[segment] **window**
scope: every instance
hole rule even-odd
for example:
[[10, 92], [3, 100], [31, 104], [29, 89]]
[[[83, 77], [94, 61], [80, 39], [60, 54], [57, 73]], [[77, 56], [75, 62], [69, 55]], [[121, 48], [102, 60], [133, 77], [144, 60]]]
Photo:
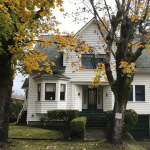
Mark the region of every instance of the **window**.
[[82, 65], [83, 65], [85, 69], [96, 69], [96, 68], [99, 62], [100, 63], [104, 63], [105, 61], [105, 56], [107, 55], [103, 54], [97, 54], [99, 55], [90, 54], [82, 54]]
[[45, 83], [45, 100], [55, 100], [56, 84], [54, 83]]
[[66, 85], [64, 84], [60, 84], [60, 100], [65, 100], [65, 95]]
[[37, 98], [39, 102], [41, 99], [41, 84], [40, 82], [37, 86]]
[[133, 85], [129, 96], [128, 101], [133, 101]]
[[133, 85], [132, 88], [130, 95], [128, 99], [128, 101], [145, 101], [145, 85]]
[[145, 101], [145, 85], [135, 85], [135, 100], [138, 101]]

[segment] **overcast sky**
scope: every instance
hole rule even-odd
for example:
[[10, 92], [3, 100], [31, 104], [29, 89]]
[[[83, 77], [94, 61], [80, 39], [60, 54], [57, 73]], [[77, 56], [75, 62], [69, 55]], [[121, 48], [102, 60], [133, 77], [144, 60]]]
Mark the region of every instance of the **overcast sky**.
[[[85, 25], [85, 23], [81, 21], [79, 24], [74, 22], [73, 23], [73, 18], [71, 16], [66, 18], [64, 18], [62, 13], [61, 13], [57, 10], [55, 10], [54, 15], [55, 15], [57, 20], [62, 23], [59, 27], [60, 31], [72, 32], [76, 33], [81, 27]], [[21, 88], [23, 83], [25, 79], [25, 77], [24, 77], [19, 73], [15, 76], [13, 90], [16, 94], [20, 95], [25, 93], [24, 92]], [[75, 2], [72, 0], [65, 0], [64, 5], [65, 12], [69, 12], [67, 13], [71, 14], [73, 10], [75, 12], [78, 6], [79, 8], [79, 5], [74, 5], [71, 1]], [[93, 16], [88, 14], [87, 13], [85, 17], [89, 18], [88, 19], [87, 21], [91, 19]], [[85, 14], [82, 14], [81, 17], [84, 17]], [[26, 77], [28, 77], [27, 75]]]

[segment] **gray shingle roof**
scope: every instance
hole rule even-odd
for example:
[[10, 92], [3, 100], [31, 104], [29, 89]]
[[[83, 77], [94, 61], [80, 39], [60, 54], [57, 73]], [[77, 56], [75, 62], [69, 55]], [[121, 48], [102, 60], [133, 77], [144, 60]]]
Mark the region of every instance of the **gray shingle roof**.
[[29, 78], [26, 78], [22, 86], [22, 89], [27, 88], [29, 85]]
[[148, 49], [144, 49], [146, 50], [143, 50], [142, 54], [138, 59], [136, 62], [136, 65], [139, 71], [141, 70], [146, 71], [150, 71], [150, 55], [148, 51]]
[[[34, 50], [40, 51], [46, 53], [44, 54], [48, 54], [48, 56], [46, 60], [51, 60], [49, 61], [55, 62], [56, 66], [51, 66], [51, 69], [54, 71], [63, 71], [65, 70], [65, 66], [63, 66], [63, 59], [62, 55], [56, 50], [59, 50], [58, 46], [57, 48], [58, 44], [54, 44], [51, 46], [47, 46], [43, 48], [41, 45], [41, 42], [39, 42], [39, 43], [35, 45]], [[53, 38], [48, 35], [43, 35], [43, 37], [42, 35], [43, 39], [48, 40], [52, 40]], [[42, 67], [44, 68], [47, 67], [42, 64], [45, 62], [40, 62], [39, 64], [41, 68]], [[57, 54], [58, 58], [55, 57]]]
[[45, 78], [58, 79], [70, 79], [70, 78], [60, 74], [56, 73], [51, 74], [45, 73], [41, 75], [39, 75], [33, 78], [34, 79]]

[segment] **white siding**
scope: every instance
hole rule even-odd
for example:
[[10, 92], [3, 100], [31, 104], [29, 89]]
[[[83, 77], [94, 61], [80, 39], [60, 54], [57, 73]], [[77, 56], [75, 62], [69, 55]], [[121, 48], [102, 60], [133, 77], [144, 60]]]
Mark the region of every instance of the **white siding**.
[[[27, 121], [39, 121], [39, 120], [41, 116], [40, 114], [46, 114], [48, 110], [59, 109], [70, 109], [71, 105], [71, 103], [69, 99], [68, 100], [68, 96], [70, 97], [71, 94], [69, 92], [70, 84], [67, 84], [67, 81], [59, 80], [36, 80], [32, 78], [38, 75], [36, 73], [29, 76], [29, 91], [28, 104]], [[56, 92], [55, 101], [45, 100], [45, 83], [56, 83]], [[66, 84], [66, 96], [65, 101], [60, 101], [60, 86], [61, 82], [62, 84]], [[40, 83], [41, 83], [41, 100], [39, 101], [37, 101], [37, 84]], [[34, 115], [34, 117], [31, 116]]]
[[80, 111], [82, 110], [82, 86], [80, 85], [74, 85], [74, 109], [76, 109]]
[[[82, 109], [88, 109], [88, 86], [86, 85], [84, 85], [82, 89]], [[84, 102], [85, 100], [85, 104]]]
[[[94, 73], [95, 72], [91, 69], [88, 69], [80, 70], [74, 73], [73, 74], [73, 70], [78, 69], [80, 64], [82, 63], [78, 61], [78, 57], [76, 53], [75, 52], [71, 52], [69, 56], [69, 58], [67, 62], [66, 59], [67, 53], [64, 53], [63, 59], [63, 65], [67, 67], [66, 68], [64, 75], [69, 77], [72, 79], [69, 81], [78, 81], [87, 82], [91, 82], [93, 77], [95, 76]], [[92, 23], [81, 33], [80, 33], [79, 37], [82, 36], [82, 40], [87, 41], [85, 42], [89, 45], [88, 46], [96, 47], [96, 53], [98, 52], [100, 54], [104, 54], [103, 44], [99, 43], [102, 40], [100, 35], [95, 34], [94, 31], [96, 28], [97, 27], [92, 24], [94, 23]], [[71, 62], [76, 62], [77, 66], [76, 67], [72, 67], [71, 64]], [[111, 63], [114, 63], [115, 61], [113, 55], [111, 58]], [[113, 73], [114, 77], [116, 77], [116, 73], [115, 72]], [[116, 49], [116, 48], [113, 44], [113, 49], [117, 50]], [[102, 76], [102, 81], [104, 81], [104, 79]]]
[[146, 73], [138, 73], [136, 74], [135, 75], [134, 80], [132, 84], [135, 85], [145, 85], [145, 102], [128, 102], [127, 107], [127, 109], [133, 109], [139, 114], [150, 114], [150, 74]]

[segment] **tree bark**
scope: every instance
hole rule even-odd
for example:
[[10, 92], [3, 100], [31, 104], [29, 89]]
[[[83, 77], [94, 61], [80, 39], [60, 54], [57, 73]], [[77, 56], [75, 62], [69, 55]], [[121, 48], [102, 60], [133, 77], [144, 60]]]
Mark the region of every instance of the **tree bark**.
[[[113, 111], [112, 118], [108, 134], [108, 137], [107, 138], [110, 143], [117, 144], [122, 144], [122, 137], [123, 127], [124, 113], [126, 109], [126, 102], [124, 102], [121, 100], [119, 99], [122, 99], [116, 96], [115, 99], [115, 103]], [[122, 114], [122, 118], [121, 119], [117, 119], [116, 117], [116, 113], [118, 113]]]
[[9, 119], [9, 109], [11, 100], [11, 96], [13, 83], [13, 71], [11, 65], [11, 58], [7, 56], [7, 59], [0, 59], [0, 142], [7, 142], [8, 136]]

